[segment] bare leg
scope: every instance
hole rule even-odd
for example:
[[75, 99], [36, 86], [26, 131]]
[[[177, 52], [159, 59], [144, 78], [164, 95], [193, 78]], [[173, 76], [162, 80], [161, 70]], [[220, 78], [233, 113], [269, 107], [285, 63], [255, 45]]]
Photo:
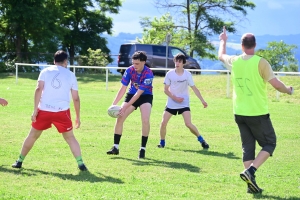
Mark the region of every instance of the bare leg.
[[190, 111], [186, 111], [182, 113], [182, 115], [184, 119], [185, 125], [189, 128], [190, 132], [194, 134], [196, 137], [200, 136], [200, 134], [198, 130], [191, 122], [191, 116]]
[[166, 128], [169, 121], [172, 116], [172, 114], [168, 113], [170, 112], [164, 111], [162, 121], [160, 127], [160, 136], [161, 140], [165, 140], [166, 132]]
[[80, 146], [73, 133], [73, 130], [70, 131], [62, 133], [63, 136], [65, 140], [68, 144], [74, 157], [77, 158], [75, 157], [81, 156], [81, 151]]
[[150, 120], [151, 108], [151, 104], [149, 103], [145, 103], [140, 106], [141, 117], [142, 123], [142, 136], [146, 136], [146, 138], [149, 134], [150, 130]]
[[[135, 107], [134, 106], [130, 106], [125, 112], [124, 114], [116, 119], [115, 127], [114, 129], [114, 133], [117, 134], [122, 135], [123, 130], [123, 126], [124, 122], [129, 115], [135, 110]], [[125, 101], [122, 105], [127, 104]]]
[[32, 127], [31, 128], [31, 129], [27, 137], [24, 141], [21, 152], [21, 155], [25, 157], [29, 152], [32, 148], [37, 139], [38, 139], [43, 131], [42, 130], [38, 130]]

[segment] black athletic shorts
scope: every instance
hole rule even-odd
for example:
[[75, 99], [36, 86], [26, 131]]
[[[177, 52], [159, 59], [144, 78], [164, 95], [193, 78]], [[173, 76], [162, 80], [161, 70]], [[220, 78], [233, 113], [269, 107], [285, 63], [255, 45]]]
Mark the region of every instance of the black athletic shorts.
[[[135, 108], [136, 109], [142, 105], [142, 104], [146, 103], [150, 103], [152, 107], [153, 97], [153, 95], [145, 94], [147, 95], [142, 95], [132, 104]], [[128, 94], [128, 92], [125, 98], [125, 102], [127, 102], [128, 103], [134, 95], [135, 94]]]
[[166, 106], [165, 111], [166, 111], [173, 115], [177, 115], [178, 114], [179, 115], [186, 111], [190, 111], [190, 108], [188, 107], [186, 107], [178, 109], [171, 109], [167, 107]]

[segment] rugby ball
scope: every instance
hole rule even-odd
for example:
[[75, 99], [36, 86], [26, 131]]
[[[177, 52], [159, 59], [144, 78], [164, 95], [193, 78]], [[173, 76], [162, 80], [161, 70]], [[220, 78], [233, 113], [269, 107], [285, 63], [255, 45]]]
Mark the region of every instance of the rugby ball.
[[121, 107], [117, 105], [111, 105], [108, 109], [107, 111], [109, 116], [114, 118], [118, 118], [119, 110], [120, 112]]

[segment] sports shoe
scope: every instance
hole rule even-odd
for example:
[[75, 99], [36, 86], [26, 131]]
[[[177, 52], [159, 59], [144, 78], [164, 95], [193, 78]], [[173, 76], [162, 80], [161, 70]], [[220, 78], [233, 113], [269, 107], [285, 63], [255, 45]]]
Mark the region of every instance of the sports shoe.
[[145, 157], [145, 151], [146, 150], [142, 149], [139, 151], [139, 155], [138, 158], [140, 159], [144, 159]]
[[252, 176], [250, 172], [247, 169], [242, 172], [240, 174], [241, 179], [247, 183], [248, 184], [248, 188], [254, 193], [259, 193], [262, 189], [257, 186], [259, 185], [257, 185], [255, 180], [255, 176]]
[[13, 165], [12, 163], [12, 167], [15, 168], [21, 168], [22, 166], [22, 162], [20, 162], [17, 160]]
[[159, 148], [163, 148], [166, 147], [160, 144], [156, 146]]
[[80, 164], [82, 165], [78, 165], [78, 167], [80, 170], [81, 171], [88, 171], [87, 166], [86, 168], [85, 164]]
[[203, 148], [204, 149], [208, 149], [209, 147], [210, 146], [206, 143], [205, 139], [201, 144], [201, 145]]
[[263, 189], [259, 188], [259, 192], [253, 192], [250, 187], [248, 183], [247, 192], [247, 193], [252, 194], [259, 194], [263, 192]]
[[119, 153], [119, 149], [118, 149], [114, 146], [110, 149], [112, 150], [107, 151], [107, 154], [110, 155], [118, 155]]

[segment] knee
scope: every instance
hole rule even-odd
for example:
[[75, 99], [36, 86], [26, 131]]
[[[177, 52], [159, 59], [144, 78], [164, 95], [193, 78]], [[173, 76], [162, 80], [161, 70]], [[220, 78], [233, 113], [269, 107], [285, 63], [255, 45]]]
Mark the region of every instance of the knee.
[[189, 122], [190, 123], [185, 122], [185, 126], [190, 129], [193, 127], [193, 124]]
[[271, 157], [273, 153], [274, 152], [276, 147], [276, 143], [273, 144], [267, 144], [262, 147], [262, 151], [265, 151], [269, 153]]

